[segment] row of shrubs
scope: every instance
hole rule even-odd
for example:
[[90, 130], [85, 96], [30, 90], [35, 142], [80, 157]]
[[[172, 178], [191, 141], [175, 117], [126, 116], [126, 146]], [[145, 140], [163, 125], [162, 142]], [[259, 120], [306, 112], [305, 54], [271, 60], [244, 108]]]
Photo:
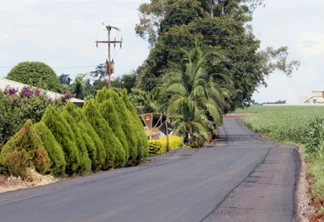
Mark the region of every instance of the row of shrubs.
[[129, 100], [126, 91], [119, 93], [113, 90], [101, 89], [97, 94], [95, 99], [86, 101], [82, 108], [77, 108], [74, 104], [70, 103], [62, 107], [56, 107], [49, 105], [46, 109], [44, 114], [39, 122], [33, 124], [31, 120], [27, 121], [23, 128], [16, 133], [4, 146], [1, 151], [0, 162], [2, 167], [2, 171], [6, 173], [24, 177], [27, 167], [34, 167], [39, 173], [43, 174], [50, 173], [56, 176], [60, 176], [82, 174], [115, 168], [137, 165], [146, 159], [148, 155], [148, 143], [142, 123], [138, 117], [135, 109]]
[[[164, 137], [158, 140], [149, 140], [148, 143], [149, 148], [148, 152], [149, 156], [152, 156], [161, 155], [167, 152], [167, 142], [166, 137]], [[182, 148], [183, 144], [183, 140], [181, 137], [175, 136], [169, 136], [169, 149], [172, 150], [179, 148]]]

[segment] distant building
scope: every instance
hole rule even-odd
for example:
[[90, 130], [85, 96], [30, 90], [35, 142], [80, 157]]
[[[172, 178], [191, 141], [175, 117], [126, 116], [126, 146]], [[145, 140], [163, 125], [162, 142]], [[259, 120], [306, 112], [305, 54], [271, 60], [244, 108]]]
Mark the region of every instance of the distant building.
[[301, 104], [324, 104], [324, 91], [312, 91], [312, 95], [309, 97], [302, 97], [300, 101]]
[[[31, 87], [29, 85], [18, 82], [11, 80], [6, 79], [4, 78], [0, 78], [0, 90], [4, 90], [9, 87], [12, 88], [17, 89], [19, 92], [22, 88], [27, 87]], [[62, 97], [64, 95], [54, 92], [38, 88], [41, 92], [45, 92], [48, 97], [54, 99], [58, 99]], [[86, 101], [79, 99], [75, 98], [71, 98], [70, 101], [73, 103], [78, 104], [82, 104]], [[32, 88], [36, 89], [36, 87], [32, 87]]]

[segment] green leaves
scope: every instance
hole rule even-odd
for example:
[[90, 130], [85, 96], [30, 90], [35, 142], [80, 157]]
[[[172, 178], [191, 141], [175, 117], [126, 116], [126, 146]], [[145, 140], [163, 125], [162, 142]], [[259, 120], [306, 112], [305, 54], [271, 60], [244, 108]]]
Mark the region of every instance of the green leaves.
[[17, 81], [22, 83], [29, 84], [36, 87], [50, 90], [56, 92], [62, 92], [60, 81], [55, 73], [53, 69], [44, 63], [40, 62], [21, 62], [13, 68], [12, 69], [8, 74], [7, 78], [11, 80]]

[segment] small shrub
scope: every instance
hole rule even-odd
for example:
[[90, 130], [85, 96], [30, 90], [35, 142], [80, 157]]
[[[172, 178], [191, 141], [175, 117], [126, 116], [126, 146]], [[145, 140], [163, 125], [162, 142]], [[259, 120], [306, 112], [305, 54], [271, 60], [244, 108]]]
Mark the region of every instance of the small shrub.
[[[166, 137], [164, 137], [158, 140], [149, 140], [148, 142], [149, 148], [148, 155], [151, 156], [161, 155], [167, 152], [167, 142]], [[183, 146], [183, 141], [181, 137], [175, 136], [169, 136], [169, 147], [170, 151], [176, 149], [182, 148]]]
[[[37, 133], [32, 127], [32, 123], [29, 119], [25, 124], [23, 128], [14, 135], [5, 145], [1, 151], [1, 157], [3, 166], [5, 171], [16, 173], [23, 173], [16, 176], [24, 176], [26, 166], [35, 167], [38, 172], [42, 174], [47, 173], [50, 169], [50, 160], [41, 140]], [[20, 160], [22, 163], [14, 163], [15, 159], [16, 161]], [[9, 157], [6, 156], [9, 155]]]
[[31, 158], [27, 152], [25, 151], [27, 150], [20, 150], [14, 149], [14, 150], [8, 153], [2, 160], [2, 164], [4, 168], [4, 173], [8, 175], [12, 175], [16, 177], [21, 176], [19, 177], [25, 178], [27, 171], [28, 166], [29, 168], [29, 163], [31, 159]]
[[160, 140], [149, 140], [148, 142], [149, 148], [149, 152], [148, 150], [149, 156], [163, 155], [162, 154], [166, 153], [166, 143], [164, 143]]

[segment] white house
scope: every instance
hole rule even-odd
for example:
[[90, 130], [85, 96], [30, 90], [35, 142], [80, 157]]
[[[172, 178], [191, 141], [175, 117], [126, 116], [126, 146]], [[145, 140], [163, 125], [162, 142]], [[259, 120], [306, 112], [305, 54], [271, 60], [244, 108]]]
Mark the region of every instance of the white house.
[[309, 97], [305, 97], [301, 98], [300, 103], [303, 104], [324, 104], [324, 91], [312, 91], [312, 95]]

